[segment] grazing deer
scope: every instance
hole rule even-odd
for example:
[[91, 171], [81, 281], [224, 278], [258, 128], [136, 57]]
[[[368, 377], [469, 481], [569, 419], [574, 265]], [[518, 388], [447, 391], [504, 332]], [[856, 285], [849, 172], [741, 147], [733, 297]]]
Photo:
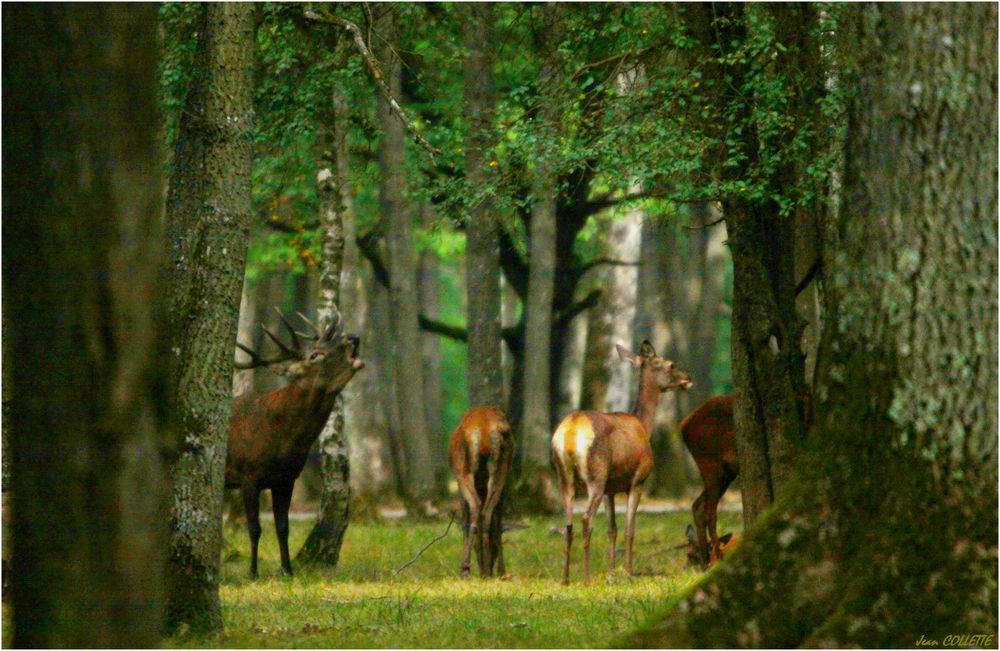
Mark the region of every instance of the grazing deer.
[[739, 463], [737, 458], [733, 412], [735, 395], [715, 396], [698, 407], [681, 422], [680, 429], [682, 439], [693, 457], [702, 477], [704, 489], [692, 506], [696, 539], [693, 548], [689, 553], [693, 563], [704, 569], [721, 558], [724, 552], [716, 530], [718, 502], [739, 473]]
[[643, 484], [654, 467], [648, 433], [662, 392], [673, 389], [687, 389], [693, 386], [689, 376], [675, 368], [673, 363], [658, 356], [649, 342], [644, 340], [638, 358], [618, 344], [616, 348], [620, 356], [637, 367], [640, 373], [639, 393], [631, 414], [590, 411], [574, 411], [565, 418], [555, 431], [552, 441], [552, 455], [560, 482], [566, 521], [566, 539], [563, 584], [568, 585], [572, 539], [572, 502], [577, 482], [582, 481], [586, 485], [588, 500], [583, 519], [585, 580], [589, 583], [591, 522], [603, 494], [608, 518], [609, 558], [609, 571], [614, 570], [616, 535], [614, 495], [626, 491], [628, 502], [626, 520], [626, 567], [628, 574], [632, 574], [634, 523]]
[[506, 575], [502, 544], [502, 491], [514, 458], [515, 445], [511, 429], [502, 411], [494, 407], [473, 407], [466, 412], [451, 436], [449, 448], [449, 461], [457, 479], [462, 499], [464, 543], [461, 571], [462, 578], [468, 578], [471, 549], [474, 542], [482, 578], [493, 576], [494, 561], [498, 562], [498, 574], [502, 577]]
[[[292, 576], [288, 547], [288, 514], [294, 483], [304, 467], [309, 450], [322, 431], [334, 406], [335, 398], [364, 364], [358, 357], [360, 338], [356, 335], [341, 335], [342, 319], [338, 312], [336, 322], [322, 333], [300, 313], [313, 335], [298, 334], [279, 311], [282, 320], [292, 338], [292, 347], [285, 346], [277, 336], [262, 326], [265, 333], [280, 347], [280, 353], [272, 359], [264, 359], [242, 344], [236, 345], [250, 356], [251, 362], [234, 364], [237, 369], [264, 367], [285, 363], [278, 372], [289, 377], [291, 382], [285, 387], [268, 393], [246, 392], [233, 401], [225, 476], [225, 488], [241, 488], [243, 497], [251, 546], [250, 577], [257, 578], [258, 543], [261, 533], [259, 518], [259, 495], [265, 489], [271, 489], [275, 524], [280, 550], [282, 572]], [[303, 346], [300, 337], [311, 339], [311, 343]]]
[[[679, 548], [686, 548], [687, 552], [687, 564], [691, 567], [699, 567], [706, 570], [706, 566], [703, 562], [704, 555], [699, 552], [697, 537], [694, 528], [689, 524], [686, 530], [686, 542], [676, 547]], [[732, 533], [728, 533], [718, 537], [721, 552], [720, 559], [734, 550], [739, 545], [739, 539], [734, 537]]]

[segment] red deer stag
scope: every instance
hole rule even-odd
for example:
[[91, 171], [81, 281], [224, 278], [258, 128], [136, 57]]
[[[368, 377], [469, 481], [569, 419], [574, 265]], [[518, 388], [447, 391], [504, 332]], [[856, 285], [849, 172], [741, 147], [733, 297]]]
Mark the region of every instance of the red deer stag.
[[[342, 319], [338, 312], [336, 322], [322, 333], [300, 313], [313, 335], [298, 334], [279, 311], [282, 320], [292, 338], [292, 347], [285, 346], [278, 337], [262, 326], [265, 333], [281, 348], [276, 358], [264, 359], [240, 343], [236, 345], [250, 356], [252, 362], [235, 364], [236, 369], [249, 369], [283, 363], [280, 373], [289, 377], [291, 382], [285, 387], [268, 393], [246, 393], [233, 400], [225, 478], [225, 488], [241, 488], [243, 497], [251, 546], [250, 577], [257, 578], [258, 543], [261, 533], [259, 518], [259, 495], [265, 489], [271, 489], [275, 526], [280, 548], [282, 572], [292, 575], [288, 546], [288, 514], [294, 483], [304, 467], [309, 450], [323, 429], [334, 406], [335, 398], [364, 364], [358, 357], [360, 338], [356, 335], [341, 335]], [[311, 343], [302, 344], [300, 337], [311, 339]]]
[[697, 408], [682, 421], [680, 428], [682, 439], [695, 460], [703, 480], [704, 490], [694, 502], [692, 509], [695, 526], [696, 542], [689, 554], [693, 564], [703, 569], [722, 558], [724, 552], [716, 530], [718, 502], [739, 473], [739, 463], [737, 458], [733, 412], [735, 396], [725, 395], [711, 398]]
[[494, 407], [474, 407], [467, 411], [452, 434], [449, 447], [449, 461], [457, 479], [462, 499], [464, 543], [461, 571], [462, 578], [468, 578], [471, 548], [474, 543], [482, 578], [493, 575], [494, 563], [498, 562], [498, 574], [502, 577], [506, 575], [502, 544], [502, 491], [514, 458], [515, 445], [511, 429], [502, 411]]
[[638, 358], [621, 346], [616, 346], [619, 356], [638, 367], [640, 374], [639, 393], [631, 414], [590, 411], [574, 411], [565, 418], [555, 431], [552, 441], [552, 454], [560, 482], [566, 518], [566, 539], [563, 584], [568, 585], [572, 539], [572, 502], [577, 482], [582, 481], [586, 485], [588, 500], [583, 519], [585, 580], [589, 582], [591, 522], [603, 494], [608, 518], [609, 558], [609, 571], [614, 570], [616, 535], [614, 495], [625, 491], [628, 496], [626, 523], [626, 567], [628, 574], [632, 575], [634, 524], [643, 484], [654, 467], [648, 434], [662, 392], [673, 389], [688, 389], [693, 385], [688, 375], [676, 369], [673, 363], [658, 356], [649, 342], [644, 340]]

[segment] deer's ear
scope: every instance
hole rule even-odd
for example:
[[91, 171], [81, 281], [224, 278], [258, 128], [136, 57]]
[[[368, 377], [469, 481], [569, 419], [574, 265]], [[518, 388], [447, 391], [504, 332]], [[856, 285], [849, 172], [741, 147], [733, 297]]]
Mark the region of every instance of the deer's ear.
[[686, 530], [686, 537], [689, 543], [694, 544], [696, 543], [696, 536], [693, 527], [689, 523]]
[[733, 534], [731, 532], [719, 537], [719, 544], [724, 545], [729, 542], [732, 537]]
[[655, 357], [656, 353], [650, 342], [648, 340], [644, 340], [641, 346], [640, 351], [640, 355], [645, 358]]
[[616, 349], [620, 357], [624, 360], [631, 363], [637, 367], [641, 366], [641, 361], [634, 356], [629, 350], [618, 344], [615, 345]]

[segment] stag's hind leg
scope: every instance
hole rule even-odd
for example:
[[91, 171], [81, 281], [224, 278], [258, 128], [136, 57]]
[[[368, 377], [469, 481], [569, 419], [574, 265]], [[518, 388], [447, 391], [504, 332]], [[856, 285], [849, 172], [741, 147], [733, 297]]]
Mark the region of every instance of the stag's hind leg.
[[483, 526], [486, 532], [484, 536], [486, 540], [481, 548], [481, 564], [483, 577], [492, 576], [497, 546], [502, 554], [502, 526], [500, 512], [497, 508], [500, 503], [508, 472], [512, 464], [513, 458], [513, 448], [509, 446], [504, 446], [500, 433], [492, 434], [491, 447], [492, 452], [488, 461], [488, 469], [489, 477], [487, 485], [487, 494], [483, 504]]

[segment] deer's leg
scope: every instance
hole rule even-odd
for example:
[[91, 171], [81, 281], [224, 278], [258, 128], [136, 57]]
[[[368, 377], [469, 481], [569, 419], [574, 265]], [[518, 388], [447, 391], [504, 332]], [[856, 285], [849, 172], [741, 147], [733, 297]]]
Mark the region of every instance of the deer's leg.
[[588, 503], [583, 518], [584, 554], [584, 567], [585, 583], [590, 584], [590, 548], [592, 528], [592, 519], [596, 512], [600, 504], [604, 485], [602, 481], [599, 485], [595, 482], [588, 485]]
[[642, 483], [638, 484], [633, 484], [628, 494], [628, 500], [626, 518], [626, 571], [629, 576], [633, 576], [633, 548], [635, 529], [635, 522], [637, 511], [641, 497], [642, 489]]
[[493, 433], [491, 443], [491, 449], [495, 452], [489, 456], [488, 465], [489, 476], [487, 488], [487, 493], [483, 506], [483, 521], [487, 540], [484, 547], [486, 561], [483, 576], [492, 576], [495, 557], [496, 547], [501, 545], [502, 527], [498, 526], [494, 528], [493, 524], [495, 511], [499, 503], [506, 480], [506, 475], [510, 465], [507, 461], [507, 452], [504, 448], [499, 433]]
[[502, 498], [496, 508], [494, 518], [494, 525], [496, 530], [495, 545], [495, 553], [498, 563], [498, 575], [501, 579], [507, 576], [503, 554], [502, 530], [503, 524], [503, 514], [504, 506]]
[[721, 546], [718, 538], [717, 529], [717, 517], [718, 505], [725, 492], [735, 477], [735, 475], [723, 472], [720, 477], [716, 485], [716, 490], [711, 493], [706, 501], [705, 510], [705, 520], [711, 543], [711, 555], [710, 560], [714, 563], [722, 559]]
[[293, 490], [294, 483], [272, 486], [272, 504], [276, 531], [279, 544], [282, 570], [285, 575], [293, 576], [288, 546], [289, 524], [288, 514]]
[[573, 513], [574, 479], [573, 470], [565, 467], [558, 454], [553, 454], [553, 459], [555, 463], [560, 482], [565, 518], [565, 539], [564, 564], [562, 584], [569, 585], [569, 577], [571, 550], [573, 540], [572, 519]]
[[704, 568], [709, 564], [708, 539], [706, 535], [707, 524], [706, 515], [706, 502], [710, 499], [708, 496], [708, 489], [706, 488], [693, 503], [692, 509], [692, 513], [694, 521], [694, 527], [697, 540], [696, 547], [696, 554], [699, 564]]
[[464, 543], [461, 571], [462, 578], [468, 578], [470, 571], [470, 558], [473, 541], [477, 541], [477, 550], [480, 536], [480, 529], [479, 524], [481, 505], [479, 497], [476, 492], [472, 472], [458, 478], [459, 487], [468, 512], [468, 531]]
[[614, 571], [616, 563], [616, 545], [617, 533], [614, 495], [605, 495], [605, 507], [608, 519], [608, 526], [609, 560], [608, 569], [609, 573]]
[[247, 528], [251, 546], [251, 561], [249, 575], [252, 580], [258, 578], [258, 546], [261, 533], [261, 528], [259, 520], [259, 500], [260, 490], [253, 484], [245, 484], [242, 488], [243, 497], [247, 520]]

